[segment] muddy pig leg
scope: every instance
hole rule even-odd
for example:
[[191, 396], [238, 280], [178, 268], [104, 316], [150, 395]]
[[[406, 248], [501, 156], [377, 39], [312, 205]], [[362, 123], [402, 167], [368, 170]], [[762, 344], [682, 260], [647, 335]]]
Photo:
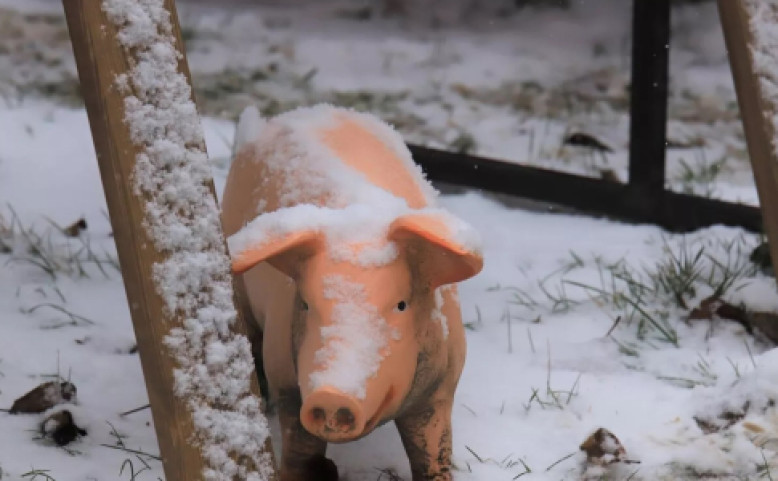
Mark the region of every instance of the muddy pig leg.
[[280, 481], [338, 481], [337, 468], [333, 462], [325, 457], [327, 443], [306, 431], [300, 421], [300, 411], [302, 404], [300, 390], [296, 387], [279, 390], [277, 409], [282, 432], [282, 456], [280, 476]]
[[433, 397], [432, 401], [423, 405], [399, 418], [395, 422], [410, 462], [413, 481], [451, 481], [451, 458], [452, 446], [451, 427], [452, 397], [445, 399]]

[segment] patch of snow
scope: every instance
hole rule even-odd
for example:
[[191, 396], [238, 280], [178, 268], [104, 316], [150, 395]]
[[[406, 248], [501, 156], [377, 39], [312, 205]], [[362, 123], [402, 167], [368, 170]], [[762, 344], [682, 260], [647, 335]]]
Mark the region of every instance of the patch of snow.
[[443, 222], [452, 241], [467, 252], [481, 255], [483, 242], [480, 234], [478, 230], [473, 228], [469, 223], [454, 215], [446, 209], [438, 208], [426, 208], [414, 212], [424, 215], [430, 215]]
[[393, 221], [404, 215], [430, 215], [442, 221], [449, 231], [452, 240], [469, 252], [481, 253], [481, 235], [468, 224], [440, 208], [409, 209], [403, 200], [389, 195], [384, 203], [376, 204], [353, 204], [339, 209], [302, 204], [262, 214], [227, 239], [233, 260], [239, 260], [246, 252], [276, 241], [294, 233], [308, 231], [322, 233], [326, 241], [329, 255], [334, 261], [346, 261], [366, 267], [374, 267], [388, 264], [396, 259], [398, 253], [396, 244], [387, 240], [388, 229]]
[[400, 333], [378, 314], [376, 307], [368, 301], [364, 285], [350, 281], [341, 275], [332, 275], [324, 278], [324, 298], [335, 302], [332, 313], [332, 324], [321, 328], [321, 339], [323, 346], [315, 354], [315, 362], [319, 368], [310, 374], [310, 386], [314, 390], [323, 386], [332, 386], [359, 399], [366, 398], [366, 381], [376, 375], [384, 358], [389, 355], [388, 338], [399, 340]]
[[345, 114], [373, 133], [396, 154], [412, 177], [428, 204], [433, 203], [437, 193], [425, 179], [419, 166], [412, 161], [410, 154], [401, 137], [390, 127], [372, 116], [345, 109], [339, 109], [323, 103], [314, 107], [299, 108], [269, 119], [254, 141], [255, 154], [270, 169], [269, 176], [283, 181], [279, 188], [279, 207], [289, 207], [303, 203], [308, 203], [335, 208], [357, 203], [366, 203], [376, 205], [391, 201], [391, 194], [363, 180], [363, 175], [337, 158], [318, 136], [321, 131], [333, 125], [338, 114]]
[[326, 240], [329, 254], [332, 259], [338, 261], [349, 261], [366, 267], [385, 265], [394, 260], [398, 255], [396, 245], [385, 240], [390, 220], [408, 210], [403, 201], [392, 196], [387, 203], [379, 206], [355, 204], [339, 209], [303, 204], [281, 209], [261, 215], [227, 239], [232, 258], [238, 260], [245, 251], [265, 245], [297, 232], [309, 231], [322, 233]]
[[444, 304], [443, 291], [453, 288], [449, 285], [436, 288], [434, 294], [434, 307], [431, 313], [431, 319], [439, 323], [440, 324], [444, 339], [448, 338], [449, 331], [448, 320], [442, 310]]
[[264, 121], [261, 116], [258, 109], [254, 106], [249, 106], [244, 109], [239, 118], [234, 138], [232, 154], [235, 155], [245, 144], [255, 142], [264, 125]]

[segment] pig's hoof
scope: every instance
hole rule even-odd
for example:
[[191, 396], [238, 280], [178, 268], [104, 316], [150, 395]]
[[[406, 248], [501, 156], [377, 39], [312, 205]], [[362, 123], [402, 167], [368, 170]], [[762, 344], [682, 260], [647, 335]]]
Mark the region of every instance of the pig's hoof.
[[338, 471], [334, 462], [323, 456], [317, 456], [310, 460], [306, 466], [309, 477], [305, 479], [312, 481], [338, 481]]

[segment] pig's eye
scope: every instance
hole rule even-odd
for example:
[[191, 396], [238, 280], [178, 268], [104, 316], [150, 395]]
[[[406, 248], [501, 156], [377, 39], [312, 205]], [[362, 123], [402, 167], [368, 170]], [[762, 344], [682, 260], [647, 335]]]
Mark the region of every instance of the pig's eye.
[[309, 310], [309, 306], [308, 305], [305, 301], [301, 301], [301, 304], [302, 310], [307, 311]]
[[397, 311], [402, 312], [407, 308], [407, 303], [404, 301], [400, 301], [397, 305], [396, 307]]

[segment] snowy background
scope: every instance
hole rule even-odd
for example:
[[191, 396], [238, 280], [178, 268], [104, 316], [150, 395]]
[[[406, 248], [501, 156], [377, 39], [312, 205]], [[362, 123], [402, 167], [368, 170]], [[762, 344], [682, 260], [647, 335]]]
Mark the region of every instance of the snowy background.
[[[453, 412], [456, 480], [693, 479], [771, 479], [778, 474], [778, 352], [766, 337], [723, 318], [688, 321], [690, 311], [713, 294], [763, 320], [778, 310], [773, 280], [748, 260], [760, 237], [738, 229], [714, 227], [680, 237], [652, 227], [508, 208], [484, 192], [443, 196], [441, 203], [479, 229], [486, 243], [484, 272], [461, 285], [462, 308], [468, 331], [468, 358]], [[236, 116], [250, 102], [269, 115], [323, 100], [372, 112], [391, 122], [409, 141], [598, 177], [612, 174], [626, 180], [631, 3], [621, 0], [585, 0], [560, 8], [415, 10], [399, 17], [384, 17], [373, 4], [348, 1], [258, 5], [254, 2], [179, 2], [180, 16], [218, 191], [224, 183]], [[147, 402], [86, 115], [81, 104], [72, 55], [59, 1], [0, 0], [0, 407], [6, 408], [34, 386], [61, 376], [78, 386], [78, 404], [70, 408], [88, 435], [61, 449], [38, 433], [43, 415], [0, 415], [0, 479], [111, 480], [157, 480], [162, 472], [149, 411], [118, 415]], [[674, 8], [667, 183], [676, 190], [756, 204], [756, 196], [714, 3]], [[410, 479], [407, 461], [391, 424], [357, 443], [332, 446], [329, 452], [347, 481]], [[578, 446], [600, 426], [617, 435], [630, 461], [596, 471]], [[562, 140], [575, 131], [593, 136], [613, 150], [609, 154], [565, 145]], [[66, 237], [59, 229], [83, 217], [89, 226], [75, 238]]]

